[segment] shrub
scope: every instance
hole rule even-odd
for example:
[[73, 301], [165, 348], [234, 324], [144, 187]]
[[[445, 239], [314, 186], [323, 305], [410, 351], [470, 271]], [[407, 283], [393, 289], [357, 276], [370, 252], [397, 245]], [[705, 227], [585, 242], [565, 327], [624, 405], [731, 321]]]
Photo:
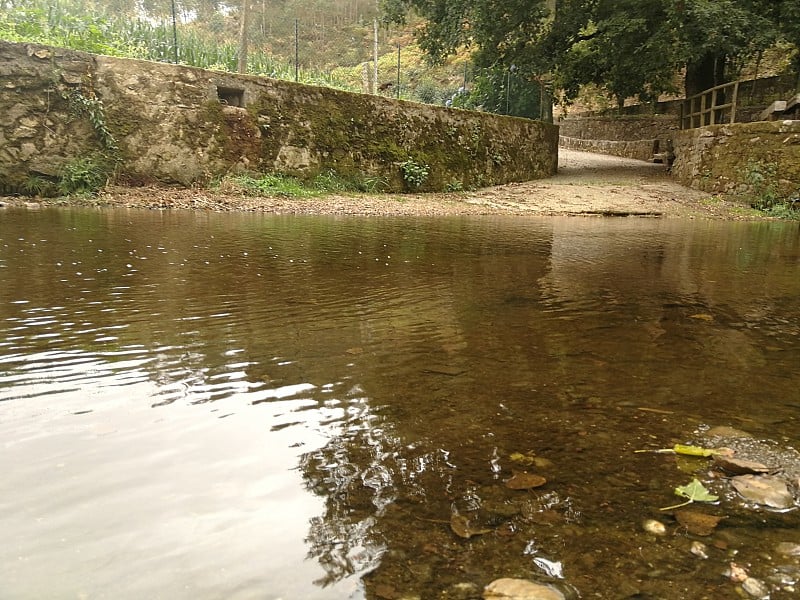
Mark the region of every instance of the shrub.
[[77, 158], [64, 164], [59, 174], [58, 192], [64, 195], [79, 194], [91, 194], [95, 193], [104, 187], [112, 175], [113, 169], [107, 158], [99, 154], [91, 154], [85, 157]]
[[428, 177], [429, 173], [429, 166], [423, 163], [417, 163], [414, 159], [410, 158], [400, 164], [403, 179], [409, 188], [414, 189], [418, 189], [424, 184]]

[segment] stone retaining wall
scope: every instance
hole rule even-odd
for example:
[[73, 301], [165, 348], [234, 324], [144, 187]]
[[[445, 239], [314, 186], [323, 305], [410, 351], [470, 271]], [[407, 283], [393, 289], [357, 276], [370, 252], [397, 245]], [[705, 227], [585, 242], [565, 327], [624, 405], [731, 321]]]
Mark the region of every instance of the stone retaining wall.
[[665, 150], [667, 140], [673, 138], [673, 133], [679, 129], [679, 118], [673, 114], [650, 116], [588, 116], [568, 117], [560, 121], [560, 146], [566, 148], [606, 154], [642, 160], [652, 160], [654, 152]]
[[31, 44], [0, 43], [0, 192], [11, 193], [29, 186], [32, 177], [55, 181], [78, 159], [106, 154], [116, 161], [115, 177], [122, 183], [203, 183], [230, 172], [277, 172], [304, 177], [333, 172], [344, 178], [380, 177], [388, 190], [412, 188], [400, 165], [406, 161], [428, 168], [429, 174], [420, 190], [481, 186], [546, 177], [557, 172], [558, 127], [518, 118], [444, 108], [276, 80], [159, 63], [107, 57]]
[[[800, 121], [760, 122], [713, 126], [677, 132], [673, 137], [675, 159], [671, 172], [684, 185], [713, 193], [725, 193], [743, 195], [758, 194], [771, 186], [780, 197], [800, 198]], [[760, 177], [766, 178], [762, 184], [758, 183]]]
[[661, 148], [661, 140], [653, 139], [627, 141], [601, 140], [583, 139], [560, 136], [559, 141], [559, 146], [566, 149], [597, 153], [648, 161], [653, 159], [654, 150]]

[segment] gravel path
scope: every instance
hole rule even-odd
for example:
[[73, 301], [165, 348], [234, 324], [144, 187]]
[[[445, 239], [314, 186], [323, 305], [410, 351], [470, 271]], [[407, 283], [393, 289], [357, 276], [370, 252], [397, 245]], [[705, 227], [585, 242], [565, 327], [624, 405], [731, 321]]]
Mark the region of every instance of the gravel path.
[[[427, 216], [481, 214], [532, 215], [553, 215], [674, 216], [731, 219], [759, 218], [742, 207], [674, 183], [662, 165], [603, 155], [560, 149], [558, 175], [548, 179], [503, 185], [470, 192], [426, 194], [396, 194], [331, 196], [309, 199], [245, 196], [211, 190], [155, 187], [141, 188], [111, 188], [92, 199], [47, 200], [38, 204], [58, 204], [129, 207], [134, 208], [167, 208], [221, 211], [251, 211], [303, 214], [413, 215]], [[20, 199], [0, 198], [0, 205], [33, 204]]]

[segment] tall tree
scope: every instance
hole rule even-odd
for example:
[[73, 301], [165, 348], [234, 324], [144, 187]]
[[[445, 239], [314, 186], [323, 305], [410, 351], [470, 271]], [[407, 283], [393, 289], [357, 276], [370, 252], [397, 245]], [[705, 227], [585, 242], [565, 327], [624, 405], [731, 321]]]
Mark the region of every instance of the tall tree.
[[402, 20], [405, 10], [413, 9], [428, 20], [420, 35], [420, 43], [435, 62], [463, 46], [475, 48], [474, 58], [478, 66], [515, 65], [524, 72], [535, 75], [552, 72], [568, 97], [574, 97], [582, 84], [597, 83], [620, 102], [631, 95], [646, 99], [672, 89], [676, 72], [683, 72], [685, 92], [690, 95], [716, 85], [735, 75], [743, 60], [770, 46], [781, 36], [796, 45], [800, 44], [800, 10], [798, 0], [558, 0], [554, 3], [540, 0], [384, 0], [384, 8], [391, 19]]
[[[544, 50], [552, 56], [550, 47], [563, 48], [561, 58], [550, 65], [556, 76], [556, 82], [564, 91], [568, 98], [575, 97], [582, 84], [591, 83], [604, 88], [621, 106], [627, 98], [634, 96], [646, 102], [673, 88], [673, 75], [676, 69], [675, 58], [669, 50], [674, 43], [674, 33], [668, 28], [661, 27], [666, 16], [663, 0], [618, 0], [597, 2], [592, 13], [585, 14], [586, 5], [580, 6], [578, 14], [560, 14], [549, 33], [549, 44], [544, 44]], [[580, 23], [579, 15], [584, 15], [585, 22]], [[576, 33], [575, 26], [578, 22], [580, 26]]]
[[678, 0], [669, 4], [667, 21], [663, 24], [677, 32], [676, 44], [672, 51], [685, 67], [685, 95], [690, 96], [725, 82], [735, 75], [735, 66], [743, 60], [772, 45], [776, 38], [777, 23], [770, 21], [762, 10], [761, 2], [746, 0]]

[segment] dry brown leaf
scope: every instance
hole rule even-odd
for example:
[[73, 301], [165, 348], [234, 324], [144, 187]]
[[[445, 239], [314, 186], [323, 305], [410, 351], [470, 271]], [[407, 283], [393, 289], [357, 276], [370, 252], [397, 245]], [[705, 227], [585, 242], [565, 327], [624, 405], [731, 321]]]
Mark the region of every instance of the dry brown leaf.
[[472, 527], [467, 517], [455, 513], [451, 515], [450, 526], [452, 531], [461, 538], [468, 539], [474, 536], [489, 533], [492, 529], [481, 529]]
[[731, 483], [735, 490], [746, 500], [779, 509], [785, 509], [794, 506], [794, 499], [785, 482], [775, 477], [752, 475], [741, 475], [732, 478]]
[[735, 458], [727, 456], [715, 455], [714, 460], [715, 464], [727, 472], [738, 475], [749, 474], [764, 474], [769, 472], [770, 468], [763, 464], [753, 461]]
[[526, 490], [536, 488], [543, 485], [548, 481], [543, 477], [539, 475], [524, 472], [517, 472], [509, 479], [505, 481], [505, 485], [510, 489], [519, 490]]
[[701, 536], [708, 536], [712, 534], [721, 520], [727, 517], [722, 517], [691, 510], [676, 511], [674, 515], [677, 521], [688, 530], [689, 533]]

